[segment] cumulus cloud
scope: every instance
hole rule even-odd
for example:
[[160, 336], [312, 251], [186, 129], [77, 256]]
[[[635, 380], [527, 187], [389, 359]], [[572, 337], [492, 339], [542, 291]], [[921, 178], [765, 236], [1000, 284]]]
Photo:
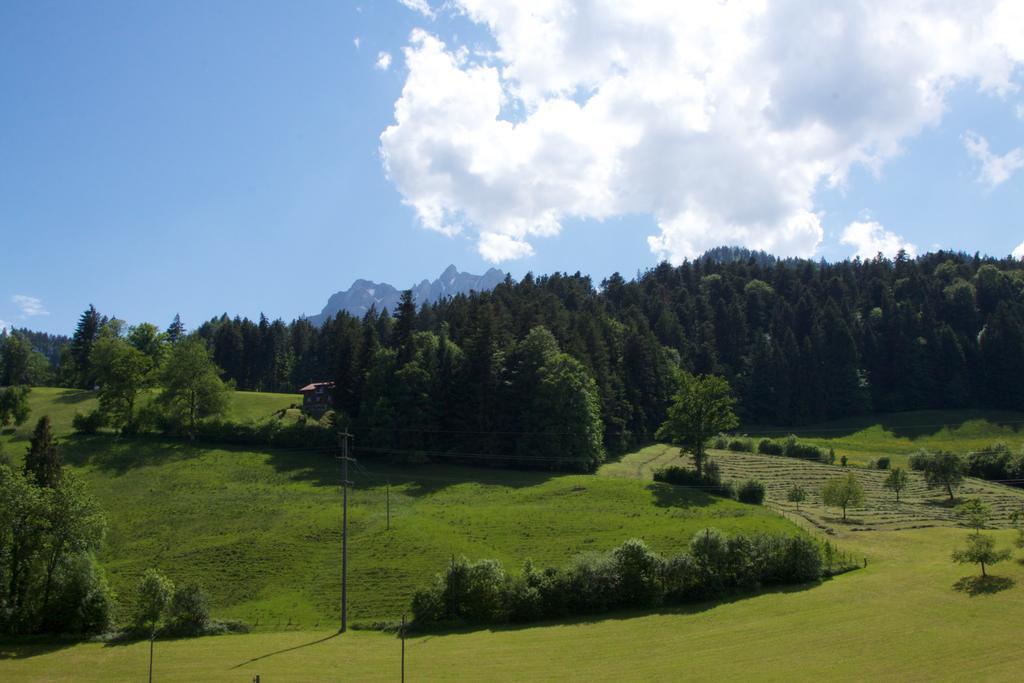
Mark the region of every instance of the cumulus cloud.
[[11, 301], [18, 307], [23, 317], [45, 316], [49, 315], [49, 311], [45, 309], [41, 300], [35, 297], [18, 294], [11, 296]]
[[1015, 70], [1024, 60], [1024, 15], [1013, 1], [966, 3], [944, 0], [904, 3], [876, 0], [855, 3], [785, 2], [581, 2], [553, 0], [537, 5], [511, 0], [452, 0], [455, 8], [493, 34], [497, 50], [475, 55], [422, 30], [413, 31], [404, 54], [409, 71], [390, 126], [381, 134], [381, 153], [386, 172], [425, 227], [450, 235], [469, 231], [477, 237], [480, 254], [494, 262], [531, 255], [535, 238], [558, 233], [566, 218], [600, 219], [625, 214], [651, 214], [659, 230], [647, 240], [654, 255], [677, 262], [718, 244], [738, 244], [783, 255], [811, 256], [824, 237], [814, 195], [818, 187], [841, 185], [855, 163], [878, 169], [910, 137], [941, 120], [949, 91], [963, 81], [1001, 96], [1016, 89]]
[[1018, 104], [1015, 109], [1017, 117], [1023, 121], [1024, 121], [1024, 104]]
[[1017, 259], [1024, 259], [1024, 242], [1023, 242], [1015, 248], [1012, 253], [1012, 256]]
[[980, 163], [978, 181], [993, 188], [1008, 180], [1017, 171], [1024, 167], [1024, 147], [1018, 147], [1001, 156], [991, 152], [986, 138], [972, 131], [968, 131], [963, 138], [964, 145], [969, 155]]
[[853, 246], [855, 250], [853, 255], [865, 259], [871, 259], [880, 253], [889, 258], [894, 258], [902, 248], [909, 256], [916, 256], [917, 249], [915, 245], [906, 241], [898, 235], [886, 229], [880, 223], [873, 221], [851, 222], [844, 230], [840, 240], [842, 244]]
[[376, 69], [384, 71], [388, 70], [391, 64], [392, 58], [388, 52], [382, 51], [378, 53], [378, 57], [375, 66]]
[[359, 36], [357, 36], [353, 38], [353, 43], [354, 47], [358, 50], [359, 49], [361, 44], [361, 40]]
[[420, 13], [429, 18], [433, 19], [436, 15], [426, 0], [398, 0], [401, 4], [410, 9]]

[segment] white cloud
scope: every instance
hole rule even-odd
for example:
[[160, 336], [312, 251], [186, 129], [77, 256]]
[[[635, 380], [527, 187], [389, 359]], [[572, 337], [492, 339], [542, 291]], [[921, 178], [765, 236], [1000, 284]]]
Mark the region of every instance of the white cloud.
[[916, 246], [906, 241], [898, 235], [885, 229], [880, 223], [873, 221], [859, 221], [848, 224], [844, 230], [840, 240], [842, 244], [853, 246], [855, 250], [853, 255], [865, 259], [873, 259], [879, 252], [888, 258], [894, 258], [902, 248], [910, 256], [915, 256], [917, 251]]
[[398, 0], [401, 4], [410, 9], [418, 12], [429, 18], [433, 19], [436, 15], [426, 0]]
[[498, 50], [482, 56], [449, 47], [423, 30], [414, 31], [404, 52], [409, 71], [393, 122], [380, 136], [384, 169], [424, 226], [447, 234], [475, 231], [480, 252], [494, 262], [532, 254], [531, 239], [558, 233], [565, 218], [601, 219], [624, 214], [649, 214], [657, 221], [658, 233], [647, 240], [656, 256], [678, 262], [719, 244], [740, 244], [785, 255], [814, 255], [824, 236], [814, 195], [821, 185], [841, 185], [855, 163], [877, 169], [900, 150], [905, 140], [941, 120], [951, 88], [966, 81], [987, 92], [1006, 94], [1016, 89], [1015, 70], [1024, 60], [1024, 15], [1014, 1], [963, 3], [947, 0], [900, 3], [876, 0], [855, 3], [787, 2], [581, 2], [550, 0], [540, 4], [508, 0], [454, 0], [454, 6], [493, 34]]
[[353, 42], [354, 46], [357, 50], [360, 48], [361, 42], [361, 37], [357, 36], [353, 38]]
[[378, 57], [375, 66], [376, 69], [384, 71], [388, 70], [391, 64], [392, 58], [388, 52], [382, 51], [378, 53]]
[[1024, 242], [1023, 242], [1015, 248], [1012, 253], [1012, 256], [1017, 259], [1024, 259]]
[[1024, 147], [1018, 147], [1001, 156], [991, 153], [987, 139], [972, 131], [968, 131], [963, 137], [965, 147], [969, 155], [980, 163], [981, 167], [979, 172], [978, 181], [994, 188], [1006, 181], [1017, 171], [1024, 167]]
[[1018, 118], [1024, 121], [1024, 104], [1018, 104], [1015, 110], [1017, 118]]
[[9, 330], [12, 328], [10, 324], [4, 320], [0, 320], [0, 332], [3, 332], [5, 330]]
[[11, 296], [11, 301], [19, 308], [23, 317], [45, 316], [50, 314], [43, 305], [42, 301], [39, 298], [18, 294]]

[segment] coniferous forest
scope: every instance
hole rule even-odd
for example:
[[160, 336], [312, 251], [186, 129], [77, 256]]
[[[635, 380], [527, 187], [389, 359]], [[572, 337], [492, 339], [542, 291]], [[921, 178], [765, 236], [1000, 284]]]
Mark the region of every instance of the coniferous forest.
[[[1019, 378], [1024, 356], [1024, 268], [1020, 262], [941, 252], [923, 256], [830, 263], [774, 257], [741, 249], [721, 248], [677, 267], [664, 263], [628, 281], [616, 273], [598, 284], [579, 273], [508, 279], [491, 292], [456, 297], [417, 309], [407, 294], [395, 312], [370, 310], [361, 320], [342, 312], [319, 328], [302, 318], [290, 323], [222, 316], [198, 326], [225, 378], [244, 390], [292, 392], [311, 381], [335, 381], [335, 410], [364, 448], [398, 452], [457, 453], [564, 462], [589, 470], [604, 456], [652, 439], [670, 403], [679, 371], [725, 376], [734, 390], [744, 424], [798, 425], [873, 411], [982, 407], [1024, 410], [1024, 385]], [[88, 366], [89, 347], [105, 321], [90, 308], [64, 351], [57, 376], [62, 384], [92, 387]], [[176, 337], [184, 331], [178, 320], [167, 333]]]

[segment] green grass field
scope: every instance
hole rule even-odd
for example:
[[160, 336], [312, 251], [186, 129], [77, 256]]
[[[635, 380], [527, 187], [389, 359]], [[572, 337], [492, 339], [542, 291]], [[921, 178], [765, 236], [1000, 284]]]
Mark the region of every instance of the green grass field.
[[944, 449], [964, 454], [985, 448], [1000, 440], [1017, 450], [1024, 446], [1024, 413], [1008, 411], [981, 411], [975, 410], [947, 411], [930, 410], [888, 414], [876, 414], [838, 420], [804, 427], [782, 428], [752, 426], [746, 431], [756, 439], [765, 438], [781, 439], [792, 432], [803, 441], [825, 448], [834, 448], [838, 457], [846, 455], [852, 464], [865, 465], [883, 456], [890, 457], [894, 465], [905, 464], [909, 455], [921, 448], [932, 450]]
[[[561, 564], [578, 551], [610, 548], [630, 537], [642, 537], [658, 552], [673, 553], [706, 524], [727, 530], [804, 530], [828, 533], [841, 548], [869, 559], [867, 567], [822, 583], [684, 608], [521, 627], [421, 636], [407, 643], [410, 680], [710, 680], [751, 677], [770, 680], [957, 679], [1015, 680], [1020, 676], [1014, 653], [1024, 621], [1024, 563], [1016, 558], [993, 569], [999, 580], [983, 587], [963, 580], [977, 571], [951, 563], [950, 551], [966, 537], [940, 493], [916, 480], [899, 507], [880, 485], [884, 472], [856, 469], [869, 497], [844, 525], [836, 512], [822, 507], [815, 491], [843, 468], [779, 457], [714, 452], [727, 479], [760, 478], [768, 485], [766, 507], [749, 506], [649, 481], [652, 469], [677, 460], [678, 449], [653, 445], [603, 466], [596, 477], [429, 465], [414, 467], [362, 460], [350, 498], [350, 622], [393, 619], [407, 610], [410, 593], [440, 569], [452, 554], [501, 559], [512, 572], [528, 557], [541, 564]], [[308, 452], [212, 448], [154, 439], [118, 439], [102, 436], [66, 439], [65, 458], [87, 481], [110, 515], [110, 530], [101, 560], [115, 589], [126, 598], [143, 570], [156, 565], [178, 581], [199, 577], [211, 592], [215, 615], [258, 624], [255, 634], [158, 642], [155, 677], [160, 680], [291, 680], [395, 680], [400, 645], [392, 635], [356, 631], [330, 638], [338, 614], [341, 498], [337, 463], [327, 456]], [[148, 645], [22, 641], [0, 645], [0, 680], [137, 680], [145, 677]], [[55, 390], [37, 390], [34, 419], [46, 410], [65, 431], [75, 411], [93, 399]], [[1023, 492], [970, 479], [963, 493], [982, 497], [996, 509], [996, 525], [1005, 525], [1009, 511], [1024, 503]], [[297, 400], [290, 395], [238, 394], [233, 411], [238, 418], [259, 419]], [[963, 453], [972, 434], [955, 430], [891, 437], [895, 440], [945, 439]], [[813, 492], [799, 513], [783, 497], [794, 480]], [[391, 483], [392, 530], [385, 529], [386, 481]], [[997, 428], [1008, 416], [984, 418], [984, 440]], [[885, 435], [856, 437], [888, 452]], [[995, 531], [1003, 547], [1012, 543], [1012, 531]], [[958, 424], [973, 424], [982, 419], [966, 413]], [[24, 439], [25, 428], [4, 438]]]
[[[29, 440], [37, 420], [43, 415], [49, 415], [57, 436], [66, 436], [72, 434], [72, 421], [76, 413], [88, 413], [98, 406], [95, 392], [82, 390], [47, 387], [35, 387], [29, 394], [30, 415], [27, 421], [18, 428], [10, 427], [0, 432], [0, 442], [10, 443]], [[301, 404], [303, 398], [298, 394], [282, 394], [238, 391], [232, 394], [227, 419], [243, 422], [268, 419], [277, 411], [288, 408], [293, 404]]]
[[[1024, 624], [1024, 565], [1015, 560], [993, 569], [1000, 579], [989, 594], [971, 594], [972, 583], [961, 581], [976, 572], [949, 562], [949, 552], [969, 532], [939, 527], [898, 531], [840, 532], [839, 543], [871, 558], [868, 567], [805, 589], [793, 589], [683, 609], [535, 626], [418, 637], [407, 641], [406, 669], [409, 680], [756, 680], [787, 681], [853, 680], [1014, 681], [1021, 677], [1016, 651]], [[156, 681], [249, 681], [258, 673], [263, 681], [398, 680], [401, 644], [391, 635], [355, 631], [333, 638], [331, 629], [306, 630], [156, 642]], [[76, 644], [0, 645], [0, 678], [6, 681], [100, 681], [145, 679], [149, 645]], [[1000, 544], [1009, 545], [1012, 533], [999, 532]]]
[[[301, 452], [232, 450], [98, 436], [66, 442], [65, 460], [83, 474], [110, 516], [110, 531], [101, 559], [117, 592], [126, 596], [145, 568], [157, 566], [176, 580], [201, 579], [211, 592], [217, 616], [237, 618], [267, 629], [331, 623], [337, 613], [340, 591], [341, 502], [338, 463], [328, 455]], [[527, 557], [541, 564], [561, 564], [580, 551], [610, 549], [630, 537], [641, 537], [660, 552], [680, 549], [694, 532], [710, 524], [727, 531], [793, 529], [793, 525], [762, 508], [642, 481], [444, 466], [396, 467], [368, 461], [351, 476], [358, 483], [349, 495], [351, 617], [356, 620], [395, 619], [408, 607], [413, 590], [426, 584], [453, 554], [474, 558], [497, 558], [516, 572]], [[387, 531], [386, 488], [390, 479], [391, 531]]]

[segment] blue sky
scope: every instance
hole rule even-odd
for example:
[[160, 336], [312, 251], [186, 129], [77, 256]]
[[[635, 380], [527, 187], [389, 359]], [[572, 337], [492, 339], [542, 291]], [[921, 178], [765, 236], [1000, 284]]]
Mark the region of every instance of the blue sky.
[[[0, 4], [0, 322], [67, 333], [88, 303], [130, 322], [149, 320], [165, 325], [179, 311], [189, 327], [220, 313], [286, 318], [319, 311], [329, 295], [361, 277], [402, 286], [436, 276], [450, 263], [474, 273], [495, 265], [514, 274], [580, 270], [600, 279], [617, 270], [629, 277], [664, 257], [677, 261], [713, 244], [739, 242], [780, 252], [844, 259], [866, 245], [913, 244], [919, 254], [940, 246], [1005, 256], [1024, 241], [1024, 104], [1021, 56], [997, 32], [972, 37], [978, 64], [940, 58], [965, 49], [959, 38], [937, 46], [911, 34], [883, 68], [872, 62], [872, 35], [891, 18], [884, 11], [842, 20], [857, 49], [804, 54], [780, 54], [791, 23], [775, 16], [678, 16], [654, 4], [649, 15], [575, 11], [550, 35], [517, 17], [516, 3], [476, 0], [447, 4], [376, 2], [153, 2], [55, 3], [35, 1]], [[778, 63], [761, 126], [737, 122], [748, 103], [728, 98], [748, 86], [749, 36]], [[721, 37], [698, 54], [680, 48], [697, 29]], [[664, 26], [674, 29], [661, 52], [646, 54]], [[926, 98], [906, 95], [923, 78], [934, 85]], [[957, 17], [962, 25], [1007, 25], [981, 17]]]

